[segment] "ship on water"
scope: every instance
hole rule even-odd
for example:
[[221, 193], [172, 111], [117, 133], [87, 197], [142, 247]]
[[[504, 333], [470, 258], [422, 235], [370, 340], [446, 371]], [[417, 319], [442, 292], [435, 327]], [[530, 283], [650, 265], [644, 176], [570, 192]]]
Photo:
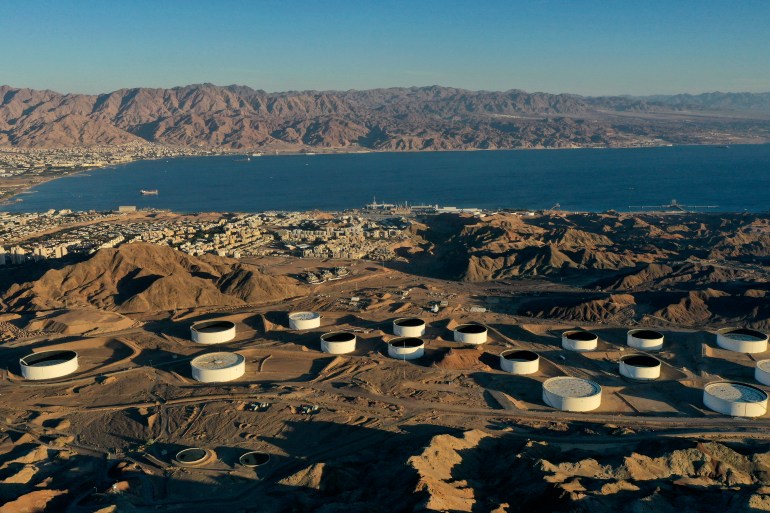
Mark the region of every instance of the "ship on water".
[[159, 193], [157, 189], [148, 189], [150, 190], [141, 189], [140, 192], [140, 194], [145, 195], [158, 195]]

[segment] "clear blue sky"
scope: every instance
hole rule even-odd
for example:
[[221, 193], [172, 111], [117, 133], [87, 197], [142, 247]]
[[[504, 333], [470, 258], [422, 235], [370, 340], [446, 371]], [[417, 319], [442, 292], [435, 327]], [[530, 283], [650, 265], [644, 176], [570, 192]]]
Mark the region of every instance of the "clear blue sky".
[[460, 1], [446, 0], [406, 1], [266, 0], [262, 1], [132, 0], [69, 1], [0, 0], [0, 84], [70, 92], [100, 93], [126, 87], [165, 87], [205, 82], [223, 85], [236, 83], [270, 91], [313, 89], [354, 89], [435, 84], [473, 89], [566, 92], [585, 94], [643, 94], [716, 91], [770, 91], [770, 0], [598, 0]]

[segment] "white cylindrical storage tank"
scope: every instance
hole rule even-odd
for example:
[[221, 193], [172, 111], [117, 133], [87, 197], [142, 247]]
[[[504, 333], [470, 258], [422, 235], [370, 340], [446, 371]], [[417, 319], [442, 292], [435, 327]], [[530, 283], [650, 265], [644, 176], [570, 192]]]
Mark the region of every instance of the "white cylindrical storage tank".
[[761, 360], [756, 363], [755, 370], [755, 379], [759, 382], [766, 385], [770, 385], [770, 360]]
[[245, 358], [241, 355], [237, 353], [223, 352], [216, 352], [199, 356], [195, 358], [190, 362], [192, 373], [192, 377], [199, 382], [208, 383], [225, 382], [234, 380], [242, 376], [245, 372]]
[[594, 410], [600, 406], [602, 389], [600, 385], [592, 381], [574, 377], [562, 376], [548, 379], [543, 384], [543, 401], [550, 406], [564, 411], [577, 412], [584, 412]]
[[645, 329], [634, 329], [627, 332], [627, 345], [630, 347], [647, 351], [658, 351], [662, 349], [664, 341], [664, 335], [656, 331]]
[[425, 335], [426, 324], [424, 320], [417, 318], [400, 318], [393, 321], [393, 332], [395, 336], [402, 337], [421, 337]]
[[632, 354], [621, 357], [619, 365], [619, 371], [620, 375], [631, 379], [643, 381], [654, 380], [660, 377], [662, 365], [658, 359], [648, 355], [642, 354]]
[[293, 312], [288, 315], [290, 329], [295, 330], [305, 330], [319, 328], [321, 323], [321, 318], [320, 314], [313, 312]]
[[67, 350], [49, 350], [30, 354], [20, 359], [20, 365], [22, 376], [27, 379], [34, 380], [41, 380], [59, 378], [75, 372], [78, 368], [78, 355], [75, 351]]
[[717, 331], [717, 345], [724, 349], [736, 352], [745, 353], [757, 353], [766, 352], [768, 345], [768, 335], [755, 330], [743, 328], [725, 328]]
[[539, 369], [539, 365], [540, 359], [539, 355], [534, 352], [526, 350], [518, 350], [513, 349], [503, 351], [500, 355], [500, 368], [504, 371], [518, 375], [526, 375], [536, 373]]
[[218, 344], [228, 342], [234, 339], [236, 334], [236, 327], [234, 323], [230, 321], [203, 321], [191, 325], [191, 337], [194, 342], [202, 344]]
[[734, 382], [722, 381], [709, 383], [704, 387], [703, 402], [705, 406], [716, 412], [736, 417], [758, 417], [763, 415], [767, 412], [768, 396], [763, 390], [747, 384]]
[[568, 350], [580, 352], [585, 351], [591, 351], [596, 349], [598, 345], [598, 336], [590, 332], [579, 330], [570, 330], [562, 333], [562, 347]]
[[454, 341], [457, 342], [476, 345], [486, 343], [488, 331], [486, 327], [480, 324], [469, 323], [467, 324], [461, 324], [454, 329]]
[[388, 342], [388, 354], [390, 357], [402, 360], [412, 360], [420, 358], [424, 355], [424, 343], [422, 339], [414, 337], [399, 337]]
[[321, 336], [321, 350], [326, 353], [333, 354], [346, 354], [355, 351], [356, 345], [356, 337], [353, 333], [341, 331], [327, 333]]

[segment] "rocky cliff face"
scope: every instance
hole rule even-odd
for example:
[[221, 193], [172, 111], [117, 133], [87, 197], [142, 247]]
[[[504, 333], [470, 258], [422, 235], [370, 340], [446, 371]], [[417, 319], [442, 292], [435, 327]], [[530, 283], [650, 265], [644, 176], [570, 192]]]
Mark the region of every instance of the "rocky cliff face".
[[731, 142], [737, 139], [752, 142], [770, 140], [770, 95], [714, 95], [663, 97], [637, 99], [625, 97], [589, 98], [565, 94], [527, 93], [523, 91], [490, 92], [438, 87], [377, 89], [365, 91], [343, 91], [269, 93], [240, 86], [221, 87], [205, 84], [166, 89], [124, 89], [101, 95], [66, 94], [0, 86], [0, 145], [39, 147], [126, 143], [146, 141], [173, 145], [236, 149], [362, 148], [384, 150], [421, 150], [643, 145], [669, 143]]

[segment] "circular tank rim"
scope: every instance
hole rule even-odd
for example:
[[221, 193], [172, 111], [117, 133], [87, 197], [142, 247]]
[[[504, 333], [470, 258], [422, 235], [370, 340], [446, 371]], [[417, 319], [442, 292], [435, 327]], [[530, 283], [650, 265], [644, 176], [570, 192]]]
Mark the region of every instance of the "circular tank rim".
[[598, 336], [592, 332], [581, 330], [569, 330], [562, 333], [562, 337], [569, 340], [590, 342], [591, 341], [598, 341]]
[[539, 360], [540, 356], [536, 352], [528, 350], [518, 349], [509, 349], [501, 352], [499, 356], [507, 361], [532, 362]]
[[295, 312], [290, 312], [288, 315], [289, 320], [313, 320], [321, 318], [321, 314], [316, 312], [306, 311], [297, 311]]
[[[757, 330], [746, 328], [742, 328], [723, 328], [718, 330], [717, 334], [734, 341], [743, 342], [757, 342], [768, 341], [768, 335]], [[734, 338], [730, 335], [732, 334], [750, 336], [756, 339], [748, 341], [738, 338]]]
[[[719, 381], [714, 381], [706, 384], [703, 389], [705, 393], [707, 393], [713, 397], [733, 403], [758, 404], [767, 401], [769, 397], [768, 393], [756, 386], [741, 382], [725, 380], [721, 380]], [[742, 398], [736, 399], [731, 399], [722, 397], [711, 392], [708, 390], [720, 385], [729, 385], [751, 389], [751, 390], [760, 394], [761, 399], [755, 400], [746, 400]]]
[[[270, 462], [271, 458], [270, 454], [265, 452], [259, 451], [250, 451], [243, 454], [239, 457], [239, 463], [244, 466], [250, 468], [256, 468], [265, 465]], [[245, 463], [243, 459], [253, 455], [263, 456], [267, 458], [262, 462], [250, 464], [251, 463]]]
[[[545, 380], [542, 384], [543, 389], [556, 396], [564, 398], [589, 398], [599, 395], [603, 392], [601, 385], [589, 379], [566, 376], [557, 376]], [[556, 383], [568, 381], [579, 381], [587, 384], [591, 386], [593, 392], [583, 395], [568, 395], [560, 393], [559, 389], [553, 387]]]
[[401, 318], [393, 319], [393, 325], [401, 327], [422, 327], [426, 326], [426, 322], [422, 319], [415, 317], [405, 317]]
[[[207, 334], [216, 333], [222, 333], [230, 330], [236, 328], [236, 324], [231, 321], [222, 320], [224, 321], [200, 321], [192, 324], [190, 328], [192, 332], [199, 333]], [[215, 330], [201, 331], [209, 328], [213, 328], [221, 325], [222, 329]]]
[[457, 326], [453, 331], [463, 334], [480, 334], [487, 333], [488, 329], [484, 326], [480, 324], [474, 323], [466, 323]]
[[[58, 353], [69, 356], [66, 358], [62, 358], [62, 363], [69, 362], [78, 358], [78, 352], [71, 350], [58, 350], [54, 349], [52, 350], [48, 350], [30, 353], [19, 360], [21, 366], [29, 368], [44, 368], [48, 366], [39, 364], [40, 360], [44, 361]], [[28, 362], [27, 358], [38, 357], [42, 355], [48, 355], [41, 358], [36, 358], [37, 362]]]
[[[245, 357], [239, 353], [233, 352], [219, 351], [217, 352], [207, 353], [193, 358], [190, 362], [191, 367], [206, 370], [224, 370], [233, 368], [238, 366], [245, 362]], [[220, 354], [229, 356], [232, 355], [236, 356], [236, 361], [225, 366], [217, 367], [205, 367], [200, 365], [202, 359]]]
[[[647, 369], [662, 367], [662, 361], [650, 355], [642, 354], [629, 354], [621, 357], [619, 361], [626, 365], [632, 367]], [[628, 360], [636, 360], [636, 362], [632, 362]], [[638, 360], [643, 360], [643, 362], [639, 362]]]
[[350, 342], [356, 339], [356, 335], [354, 333], [346, 331], [334, 331], [332, 332], [325, 333], [320, 336], [320, 338], [323, 342], [332, 343], [337, 343]]
[[627, 334], [635, 338], [643, 340], [657, 340], [665, 337], [661, 332], [653, 330], [647, 329], [635, 329], [629, 330]]
[[417, 337], [399, 337], [391, 340], [387, 342], [390, 346], [404, 349], [424, 347], [425, 344], [423, 340]]
[[[205, 461], [210, 454], [210, 452], [206, 449], [198, 447], [188, 447], [177, 452], [175, 456], [175, 460], [183, 464], [195, 464], [200, 463]], [[198, 451], [202, 452], [202, 457], [192, 460], [185, 460], [183, 455], [187, 453], [192, 453]]]

